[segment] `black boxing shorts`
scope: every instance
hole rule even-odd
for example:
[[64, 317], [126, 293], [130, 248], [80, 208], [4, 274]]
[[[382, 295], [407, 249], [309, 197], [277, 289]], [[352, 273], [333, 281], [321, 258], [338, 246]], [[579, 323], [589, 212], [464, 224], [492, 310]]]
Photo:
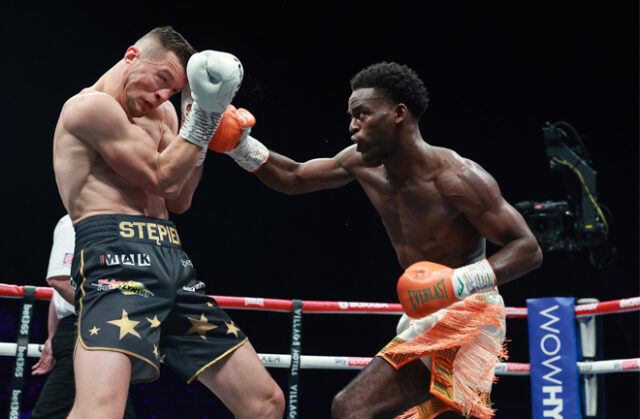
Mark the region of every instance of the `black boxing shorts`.
[[89, 350], [117, 351], [128, 355], [132, 363], [131, 382], [153, 381], [158, 378], [160, 361], [165, 363], [187, 382], [192, 382], [204, 370], [242, 345], [248, 339], [213, 299], [205, 295], [205, 284], [197, 280], [194, 268], [187, 254], [182, 250], [179, 236], [174, 224], [170, 221], [140, 216], [120, 215], [100, 215], [83, 220], [75, 226], [76, 242], [72, 270], [78, 319], [78, 344]]

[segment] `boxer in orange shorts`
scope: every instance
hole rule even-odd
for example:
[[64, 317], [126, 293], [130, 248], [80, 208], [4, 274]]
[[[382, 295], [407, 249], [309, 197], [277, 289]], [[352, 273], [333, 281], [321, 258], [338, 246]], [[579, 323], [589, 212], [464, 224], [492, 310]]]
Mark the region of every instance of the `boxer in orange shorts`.
[[[396, 338], [333, 399], [332, 410], [333, 418], [365, 418], [403, 416], [427, 417], [455, 415], [490, 417], [494, 413], [488, 404], [488, 392], [493, 376], [490, 366], [503, 355], [504, 319], [503, 304], [496, 288], [536, 268], [541, 264], [542, 254], [535, 238], [522, 217], [502, 196], [497, 182], [481, 166], [449, 149], [428, 144], [422, 137], [418, 124], [428, 105], [427, 90], [413, 69], [396, 63], [381, 62], [363, 69], [351, 79], [352, 93], [348, 103], [352, 144], [333, 157], [315, 159], [300, 163], [270, 150], [249, 134], [255, 120], [248, 111], [229, 107], [209, 147], [215, 151], [227, 153], [243, 168], [253, 173], [269, 187], [288, 194], [295, 194], [340, 187], [356, 179], [381, 217], [401, 265], [407, 270], [398, 283], [399, 296], [407, 315], [418, 319], [412, 326], [408, 317], [402, 319]], [[486, 239], [502, 247], [488, 258], [485, 252]], [[488, 367], [472, 362], [474, 358], [487, 362]]]

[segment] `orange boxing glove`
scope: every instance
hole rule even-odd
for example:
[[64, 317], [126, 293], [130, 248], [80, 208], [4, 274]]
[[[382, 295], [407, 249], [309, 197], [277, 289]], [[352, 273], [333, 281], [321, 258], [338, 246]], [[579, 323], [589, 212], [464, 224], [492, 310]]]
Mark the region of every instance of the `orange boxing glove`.
[[233, 150], [242, 140], [248, 136], [252, 128], [256, 123], [255, 117], [247, 110], [243, 108], [237, 109], [234, 105], [229, 105], [224, 113], [216, 131], [208, 145], [208, 148], [219, 153], [224, 153]]
[[405, 312], [409, 317], [418, 319], [435, 312], [465, 298], [474, 293], [492, 290], [496, 284], [496, 276], [486, 258], [480, 261], [457, 269], [453, 269], [440, 264], [424, 261], [418, 262], [408, 267], [399, 279], [397, 285], [398, 298]]
[[208, 148], [220, 153], [224, 153], [232, 157], [237, 164], [249, 172], [254, 172], [260, 168], [268, 160], [270, 153], [266, 146], [251, 136], [249, 134], [256, 121], [255, 117], [247, 110], [242, 108], [236, 109], [233, 105], [229, 105], [222, 118], [216, 131], [208, 145]]

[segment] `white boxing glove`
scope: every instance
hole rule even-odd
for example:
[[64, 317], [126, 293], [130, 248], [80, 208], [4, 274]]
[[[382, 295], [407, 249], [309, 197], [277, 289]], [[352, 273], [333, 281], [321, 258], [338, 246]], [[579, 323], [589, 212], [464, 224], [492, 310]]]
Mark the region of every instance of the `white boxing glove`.
[[[193, 55], [189, 60], [186, 71], [189, 84], [190, 95], [193, 100], [189, 108], [188, 90], [183, 91], [182, 109], [183, 113], [183, 119], [179, 135], [186, 140], [203, 148], [203, 153], [206, 153], [206, 148], [218, 125], [223, 113], [231, 102], [239, 88], [243, 77], [243, 68], [239, 60], [231, 54], [224, 52], [208, 50]], [[198, 164], [202, 164], [202, 157]]]
[[239, 60], [231, 54], [224, 52], [207, 50], [193, 55], [188, 62], [186, 71], [193, 99], [201, 109], [207, 112], [223, 113], [231, 102], [239, 88], [243, 77], [243, 67]]

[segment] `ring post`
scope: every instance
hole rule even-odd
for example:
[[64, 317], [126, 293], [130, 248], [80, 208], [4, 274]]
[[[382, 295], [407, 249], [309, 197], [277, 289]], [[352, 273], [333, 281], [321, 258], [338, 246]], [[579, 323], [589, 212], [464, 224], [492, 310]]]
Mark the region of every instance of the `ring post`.
[[567, 418], [581, 418], [578, 379], [576, 329], [574, 299], [561, 297], [550, 297], [546, 298], [527, 299], [530, 367], [530, 378], [532, 409], [532, 419], [539, 419], [552, 418], [556, 419]]
[[[596, 316], [591, 315], [589, 316], [582, 316], [577, 318], [579, 328], [582, 353], [582, 361], [588, 363], [596, 361], [598, 355], [597, 346], [598, 336], [600, 333]], [[602, 419], [602, 409], [598, 409], [602, 403], [598, 403], [602, 390], [598, 384], [599, 376], [586, 373], [582, 375], [582, 381], [584, 394], [583, 407], [583, 411], [585, 418], [597, 418]], [[582, 298], [576, 301], [578, 305], [595, 304], [599, 303], [599, 300], [594, 298]]]
[[289, 395], [288, 412], [286, 417], [289, 419], [298, 419], [299, 391], [299, 376], [301, 356], [302, 320], [302, 300], [293, 299], [291, 345], [290, 349], [291, 359], [288, 382]]
[[14, 367], [11, 383], [11, 394], [8, 419], [19, 419], [20, 415], [21, 399], [24, 383], [24, 372], [26, 365], [27, 351], [29, 343], [29, 334], [32, 316], [33, 306], [36, 288], [33, 286], [25, 286], [23, 302], [18, 328], [16, 349]]

